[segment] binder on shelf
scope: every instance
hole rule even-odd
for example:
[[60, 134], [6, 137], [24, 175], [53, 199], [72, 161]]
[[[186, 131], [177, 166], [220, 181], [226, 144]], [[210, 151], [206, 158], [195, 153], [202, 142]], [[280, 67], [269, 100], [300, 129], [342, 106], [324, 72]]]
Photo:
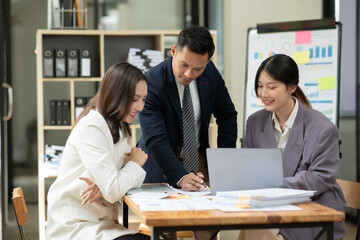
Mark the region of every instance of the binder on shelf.
[[52, 49], [45, 49], [43, 55], [43, 77], [54, 77], [54, 50]]
[[56, 62], [55, 60], [56, 70], [56, 77], [66, 77], [66, 73], [65, 69], [66, 65], [65, 64], [66, 60], [65, 55], [66, 55], [66, 51], [64, 50], [55, 50], [56, 56], [55, 55]]
[[79, 118], [78, 117], [84, 109], [86, 104], [86, 97], [75, 97], [75, 119]]
[[81, 50], [81, 56], [80, 54], [81, 62], [81, 77], [91, 77], [91, 55], [90, 50]]
[[56, 109], [56, 125], [62, 125], [62, 102], [61, 100], [57, 100]]
[[61, 100], [62, 104], [62, 125], [70, 125], [70, 100]]
[[56, 115], [57, 101], [55, 100], [50, 100], [50, 125], [55, 125], [57, 124], [56, 119]]
[[70, 49], [68, 50], [67, 59], [67, 76], [70, 77], [78, 77], [79, 75], [79, 68], [78, 51], [79, 53], [78, 49]]

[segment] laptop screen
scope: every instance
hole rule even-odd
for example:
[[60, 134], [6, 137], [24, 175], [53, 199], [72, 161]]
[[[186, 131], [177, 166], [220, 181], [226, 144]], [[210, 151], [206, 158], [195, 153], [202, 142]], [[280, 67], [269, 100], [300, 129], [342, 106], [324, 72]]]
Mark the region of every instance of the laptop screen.
[[280, 149], [245, 148], [238, 149], [232, 148], [209, 148], [206, 150], [208, 166], [210, 186], [212, 195], [215, 195], [217, 191], [225, 191], [244, 190], [266, 188], [283, 187], [283, 174], [282, 153]]

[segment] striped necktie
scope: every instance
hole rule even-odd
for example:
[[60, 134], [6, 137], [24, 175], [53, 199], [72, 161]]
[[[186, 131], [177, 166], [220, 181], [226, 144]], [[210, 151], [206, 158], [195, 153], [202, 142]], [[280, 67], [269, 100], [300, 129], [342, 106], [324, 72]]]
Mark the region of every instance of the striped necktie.
[[197, 172], [199, 168], [198, 147], [196, 133], [195, 119], [192, 101], [190, 92], [189, 85], [186, 85], [184, 90], [182, 111], [183, 117], [183, 141], [184, 167], [188, 172], [193, 171]]

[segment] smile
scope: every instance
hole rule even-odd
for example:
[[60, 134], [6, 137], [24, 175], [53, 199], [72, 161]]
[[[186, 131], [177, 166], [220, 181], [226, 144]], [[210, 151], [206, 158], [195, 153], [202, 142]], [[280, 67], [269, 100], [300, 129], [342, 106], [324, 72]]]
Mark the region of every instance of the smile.
[[273, 103], [273, 100], [262, 100], [264, 104], [265, 105], [269, 105]]

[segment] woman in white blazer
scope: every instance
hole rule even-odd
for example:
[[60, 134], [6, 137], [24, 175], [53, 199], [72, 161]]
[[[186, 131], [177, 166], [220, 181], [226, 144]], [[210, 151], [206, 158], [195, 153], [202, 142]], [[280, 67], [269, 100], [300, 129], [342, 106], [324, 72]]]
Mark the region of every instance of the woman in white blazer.
[[[293, 59], [283, 54], [276, 54], [263, 61], [257, 72], [255, 80], [255, 91], [257, 95], [263, 102], [265, 109], [259, 111], [250, 116], [247, 121], [244, 142], [244, 148], [280, 148], [283, 152], [284, 187], [289, 188], [309, 190], [316, 190], [315, 194], [312, 198], [313, 201], [335, 209], [344, 212], [346, 208], [345, 201], [341, 188], [336, 182], [338, 172], [340, 167], [338, 129], [325, 115], [311, 108], [309, 101], [298, 85], [299, 81], [299, 74], [297, 65]], [[250, 239], [288, 239], [293, 240], [314, 239], [321, 229], [317, 228], [299, 228], [293, 229], [247, 230], [240, 232], [239, 240]], [[343, 239], [345, 232], [344, 221], [334, 223], [334, 239]]]
[[[147, 154], [138, 148], [131, 148], [127, 143], [127, 138], [130, 134], [129, 124], [133, 122], [134, 118], [143, 108], [147, 92], [146, 77], [140, 70], [128, 63], [117, 63], [106, 72], [101, 83], [99, 90], [95, 96], [89, 103], [77, 120], [66, 143], [60, 166], [59, 174], [56, 180], [51, 186], [48, 193], [48, 214], [46, 234], [47, 239], [92, 239], [105, 240], [116, 239], [120, 240], [135, 239], [149, 239], [148, 237], [126, 228], [118, 223], [118, 202], [130, 188], [141, 186], [145, 176], [145, 171], [141, 168], [147, 159]], [[89, 187], [88, 182], [95, 183]], [[130, 152], [130, 157], [124, 155]]]

